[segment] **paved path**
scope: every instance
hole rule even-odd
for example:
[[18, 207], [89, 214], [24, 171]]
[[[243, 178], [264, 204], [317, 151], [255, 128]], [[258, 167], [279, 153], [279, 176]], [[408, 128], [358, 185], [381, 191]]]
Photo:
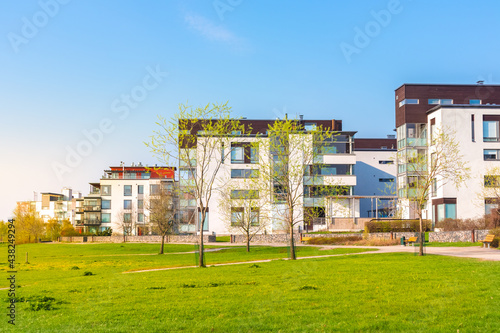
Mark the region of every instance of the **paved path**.
[[[496, 261], [500, 261], [500, 250], [475, 247], [425, 247], [425, 253], [427, 254], [460, 257]], [[407, 252], [413, 253], [416, 249], [412, 246], [401, 246], [399, 245], [393, 246], [328, 246], [321, 245], [320, 247], [324, 250], [328, 250], [338, 248], [356, 248], [377, 249], [377, 251], [372, 251], [352, 253], [302, 257], [296, 258], [299, 260], [309, 259], [330, 257], [350, 255], [371, 254]], [[270, 259], [238, 262], [215, 264], [209, 265], [210, 267], [243, 264], [247, 264], [269, 262], [276, 260], [289, 260], [286, 258], [278, 258], [274, 259]], [[142, 270], [123, 272], [124, 273], [137, 273], [187, 268], [193, 268], [197, 266], [182, 266], [180, 267], [173, 267]], [[238, 246], [242, 244], [234, 244]]]

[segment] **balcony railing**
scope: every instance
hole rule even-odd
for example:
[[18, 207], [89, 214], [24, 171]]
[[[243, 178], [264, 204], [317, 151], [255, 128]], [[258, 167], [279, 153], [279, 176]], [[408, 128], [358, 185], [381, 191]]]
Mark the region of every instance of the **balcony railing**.
[[83, 223], [81, 224], [88, 226], [92, 226], [99, 225], [101, 224], [101, 220], [96, 220], [93, 219], [89, 220], [83, 220]]
[[88, 212], [91, 211], [99, 211], [101, 210], [101, 206], [99, 205], [85, 205], [83, 208], [83, 210]]

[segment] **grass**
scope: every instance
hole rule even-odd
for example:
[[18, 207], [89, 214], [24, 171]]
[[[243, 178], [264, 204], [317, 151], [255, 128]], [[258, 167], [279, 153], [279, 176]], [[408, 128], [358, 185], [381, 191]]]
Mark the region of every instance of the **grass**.
[[230, 236], [216, 236], [216, 242], [230, 242]]
[[[497, 331], [500, 315], [498, 310], [500, 262], [492, 262], [430, 255], [419, 257], [409, 253], [343, 256], [291, 261], [282, 260], [205, 268], [194, 268], [127, 274], [122, 272], [147, 267], [162, 267], [194, 264], [194, 254], [172, 254], [193, 251], [193, 245], [166, 245], [166, 255], [154, 255], [158, 249], [158, 244], [26, 244], [16, 248], [19, 261], [17, 277], [18, 295], [16, 328], [9, 327], [4, 319], [0, 326], [0, 331], [47, 332], [258, 332], [370, 332], [374, 331], [393, 332], [486, 332]], [[231, 247], [221, 251], [205, 253], [208, 263], [287, 257], [287, 248], [254, 247], [248, 255], [243, 247]], [[334, 251], [322, 251], [314, 247], [299, 247], [298, 256], [362, 251], [365, 249], [341, 249]], [[30, 252], [30, 264], [23, 264], [25, 251]], [[7, 251], [7, 247], [1, 244], [0, 251]], [[7, 286], [6, 279], [0, 286]]]

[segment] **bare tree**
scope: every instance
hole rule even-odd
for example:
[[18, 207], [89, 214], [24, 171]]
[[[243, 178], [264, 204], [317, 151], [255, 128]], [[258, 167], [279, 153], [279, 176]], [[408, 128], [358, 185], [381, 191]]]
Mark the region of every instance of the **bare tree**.
[[[260, 195], [269, 198], [272, 202], [274, 210], [273, 215], [273, 224], [282, 224], [289, 235], [290, 259], [296, 259], [294, 235], [298, 225], [303, 224], [304, 191], [314, 191], [315, 195], [330, 196], [345, 194], [342, 186], [338, 184], [325, 184], [314, 186], [316, 184], [320, 184], [321, 172], [323, 164], [322, 155], [328, 153], [329, 145], [334, 144], [336, 135], [333, 131], [322, 127], [312, 128], [306, 130], [300, 121], [284, 119], [275, 121], [268, 129], [268, 136], [260, 138], [254, 145], [260, 150], [259, 158], [260, 170], [260, 177], [254, 180], [252, 187], [259, 190]], [[307, 214], [311, 219], [321, 210], [308, 210]]]
[[180, 104], [178, 113], [168, 120], [160, 116], [157, 124], [160, 128], [154, 132], [150, 142], [145, 143], [157, 157], [161, 161], [169, 165], [179, 165], [179, 172], [185, 172], [191, 175], [188, 183], [180, 188], [180, 192], [191, 195], [196, 202], [199, 215], [198, 223], [199, 241], [199, 256], [198, 267], [205, 267], [203, 242], [204, 222], [207, 218], [209, 206], [221, 166], [230, 155], [227, 138], [234, 132], [244, 134], [247, 130], [240, 121], [231, 117], [231, 108], [225, 104], [208, 104], [204, 107], [193, 107]]
[[[250, 243], [252, 239], [256, 234], [263, 233], [269, 225], [270, 220], [269, 215], [269, 203], [266, 203], [266, 200], [259, 196], [259, 191], [254, 189], [250, 189], [249, 186], [253, 182], [243, 182], [237, 185], [226, 185], [222, 191], [219, 203], [220, 210], [226, 226], [228, 230], [232, 230], [244, 235], [246, 239], [246, 246], [247, 252], [250, 252]], [[243, 171], [248, 173], [251, 178], [258, 178], [258, 169], [247, 169]]]
[[162, 238], [159, 254], [164, 254], [164, 248], [165, 238], [176, 231], [177, 223], [177, 210], [178, 202], [176, 194], [176, 190], [173, 183], [162, 183], [159, 188], [159, 193], [151, 193], [145, 204], [146, 208], [149, 212], [149, 221], [154, 231], [158, 233]]
[[427, 203], [431, 190], [435, 192], [447, 184], [452, 184], [458, 189], [466, 180], [470, 178], [470, 169], [467, 162], [463, 160], [463, 156], [460, 152], [459, 145], [455, 138], [455, 134], [448, 129], [444, 128], [435, 128], [431, 133], [429, 149], [426, 154], [414, 154], [407, 162], [408, 173], [412, 176], [412, 181], [407, 184], [409, 190], [411, 190], [410, 200], [414, 202], [416, 211], [419, 221], [420, 243], [419, 256], [423, 255], [424, 232], [423, 223], [423, 210]]
[[127, 240], [127, 236], [133, 235], [136, 228], [136, 222], [134, 218], [134, 212], [131, 199], [128, 201], [131, 203], [128, 203], [118, 212], [116, 217], [119, 224], [120, 231], [123, 236], [123, 241], [126, 242]]

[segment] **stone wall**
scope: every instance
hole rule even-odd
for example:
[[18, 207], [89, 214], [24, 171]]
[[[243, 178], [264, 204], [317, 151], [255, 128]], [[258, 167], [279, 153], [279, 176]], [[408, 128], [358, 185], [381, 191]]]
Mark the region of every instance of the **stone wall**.
[[[289, 234], [268, 234], [266, 235], [262, 234], [258, 234], [252, 237], [251, 244], [287, 244], [289, 241]], [[246, 235], [231, 235], [232, 243], [239, 243], [246, 244]], [[296, 233], [294, 236], [295, 243], [300, 243], [300, 234]]]
[[[76, 236], [74, 237], [60, 237], [60, 242], [86, 243], [124, 243], [124, 236]], [[165, 238], [165, 243], [194, 243], [198, 242], [199, 236], [195, 235], [170, 235]], [[126, 242], [133, 243], [161, 243], [161, 236], [153, 235], [147, 235], [143, 236], [126, 236]], [[204, 242], [215, 242], [215, 236], [211, 235], [204, 235]]]
[[473, 240], [476, 242], [485, 238], [489, 231], [487, 230], [475, 230], [474, 232], [470, 231], [447, 231], [435, 232], [429, 233], [429, 241], [432, 242], [472, 242]]

